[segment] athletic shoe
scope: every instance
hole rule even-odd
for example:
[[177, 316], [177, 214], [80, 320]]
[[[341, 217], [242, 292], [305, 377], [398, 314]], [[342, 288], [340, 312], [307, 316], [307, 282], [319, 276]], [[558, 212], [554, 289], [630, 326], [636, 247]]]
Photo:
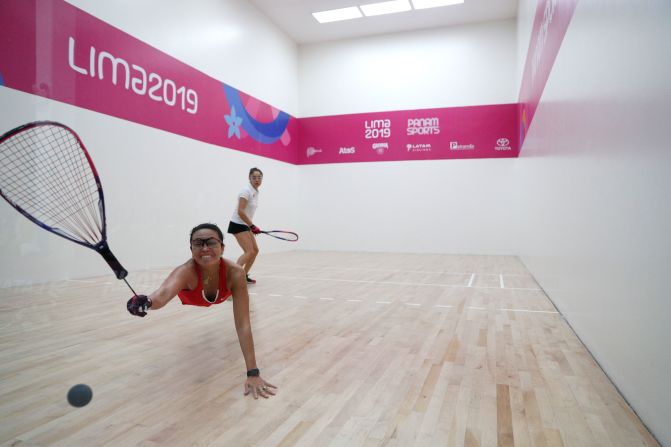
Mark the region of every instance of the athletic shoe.
[[246, 277], [248, 285], [249, 284], [255, 284], [256, 282], [256, 280], [249, 277], [251, 276], [247, 275]]

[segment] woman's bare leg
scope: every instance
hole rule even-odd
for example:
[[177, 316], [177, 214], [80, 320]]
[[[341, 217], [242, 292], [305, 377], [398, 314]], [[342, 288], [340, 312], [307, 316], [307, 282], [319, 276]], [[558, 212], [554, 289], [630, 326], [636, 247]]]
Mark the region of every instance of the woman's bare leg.
[[236, 260], [237, 264], [243, 267], [246, 273], [249, 273], [259, 251], [255, 238], [250, 230], [234, 234], [235, 237], [243, 251], [243, 254]]

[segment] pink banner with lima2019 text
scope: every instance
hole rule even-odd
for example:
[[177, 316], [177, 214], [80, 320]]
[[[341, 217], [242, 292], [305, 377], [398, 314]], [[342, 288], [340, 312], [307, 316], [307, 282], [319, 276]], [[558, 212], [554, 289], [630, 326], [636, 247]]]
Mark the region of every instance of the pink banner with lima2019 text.
[[306, 118], [299, 119], [298, 164], [304, 164], [450, 159], [481, 158], [501, 158], [516, 157], [519, 150], [517, 135], [517, 104], [494, 105], [429, 109], [372, 113]]
[[0, 85], [134, 122], [212, 144], [290, 163], [301, 164], [447, 159], [516, 157], [519, 151], [517, 104], [492, 105], [371, 113], [298, 119], [203, 73], [61, 0], [3, 0], [0, 18]]
[[562, 42], [575, 10], [578, 0], [538, 0], [536, 11], [520, 89], [519, 104], [519, 140], [521, 146], [532, 121]]
[[52, 99], [209, 143], [291, 163], [296, 163], [296, 119], [281, 111], [199, 71], [61, 0], [3, 0], [0, 18], [0, 85]]

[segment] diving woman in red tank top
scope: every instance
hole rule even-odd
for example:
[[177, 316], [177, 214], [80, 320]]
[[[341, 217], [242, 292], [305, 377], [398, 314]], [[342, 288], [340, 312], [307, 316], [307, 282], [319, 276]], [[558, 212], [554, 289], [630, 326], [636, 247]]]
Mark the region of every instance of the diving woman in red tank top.
[[249, 299], [246, 274], [243, 268], [232, 261], [222, 258], [224, 249], [223, 234], [215, 224], [204, 223], [192, 229], [190, 237], [191, 258], [171, 272], [158, 289], [148, 296], [142, 295], [133, 296], [127, 303], [127, 309], [133, 315], [144, 317], [149, 309], [153, 311], [160, 309], [177, 295], [184, 305], [207, 306], [222, 303], [230, 297], [233, 298], [233, 310], [236, 329], [247, 369], [247, 378], [244, 389], [244, 395], [251, 394], [257, 399], [259, 395], [266, 398], [275, 394], [276, 387], [262, 379], [256, 363], [249, 311]]

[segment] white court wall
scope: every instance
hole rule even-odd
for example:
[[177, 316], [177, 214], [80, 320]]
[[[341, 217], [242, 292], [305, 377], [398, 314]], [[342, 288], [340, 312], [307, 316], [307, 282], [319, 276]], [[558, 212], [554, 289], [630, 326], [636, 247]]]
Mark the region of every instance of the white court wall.
[[514, 19], [470, 25], [391, 34], [308, 45], [302, 45], [299, 50], [299, 108], [301, 117], [373, 112], [382, 111], [513, 103], [517, 101], [516, 58], [516, 25]]
[[426, 253], [494, 254], [514, 254], [514, 242], [510, 236], [510, 224], [512, 209], [514, 159], [429, 161], [314, 165], [301, 167], [299, 174], [300, 191], [299, 196], [302, 247], [325, 250]]
[[[286, 210], [296, 209], [297, 167], [287, 164], [200, 142], [115, 118], [6, 88], [0, 88], [0, 128], [3, 132], [23, 123], [40, 119], [61, 121], [76, 130], [90, 151], [100, 173], [106, 196], [110, 246], [127, 270], [174, 266], [188, 258], [188, 232], [197, 222], [212, 221], [226, 227], [237, 201], [237, 192], [248, 182], [247, 173], [252, 166], [260, 167], [266, 173], [257, 218], [262, 222], [270, 216], [285, 216], [281, 223], [298, 228], [294, 214]], [[200, 10], [179, 1], [106, 2], [72, 0], [72, 4], [206, 73], [294, 115], [297, 109], [297, 50], [295, 45], [247, 2], [235, 0], [202, 1]], [[114, 279], [106, 264], [97, 254], [38, 228], [2, 201], [0, 210], [0, 286], [108, 274]], [[230, 40], [223, 39], [215, 46], [207, 45], [209, 32], [215, 33], [218, 25], [220, 30], [231, 30]], [[240, 252], [236, 242], [228, 237], [225, 256], [236, 259]], [[266, 240], [262, 246], [265, 251], [285, 250], [287, 244]], [[274, 77], [263, 76], [270, 66]]]
[[[671, 188], [670, 116], [671, 80], [671, 3], [666, 0], [579, 0], [514, 171], [517, 211], [513, 213], [518, 251], [523, 261], [615, 384], [663, 445], [671, 447], [671, 388], [668, 380], [671, 369], [671, 328], [667, 322], [671, 313], [668, 278], [671, 270], [671, 202], [667, 196]], [[518, 20], [532, 21], [536, 2], [522, 2]], [[531, 29], [527, 23], [519, 27]]]
[[[509, 237], [513, 194], [512, 159], [446, 160], [301, 166], [299, 173], [299, 213], [302, 230], [302, 247], [312, 249], [399, 252], [489, 254], [514, 254], [515, 242]], [[514, 20], [395, 34], [303, 46], [299, 50], [299, 84], [301, 116], [316, 116], [381, 111], [512, 103], [517, 102], [516, 67], [516, 28]]]

